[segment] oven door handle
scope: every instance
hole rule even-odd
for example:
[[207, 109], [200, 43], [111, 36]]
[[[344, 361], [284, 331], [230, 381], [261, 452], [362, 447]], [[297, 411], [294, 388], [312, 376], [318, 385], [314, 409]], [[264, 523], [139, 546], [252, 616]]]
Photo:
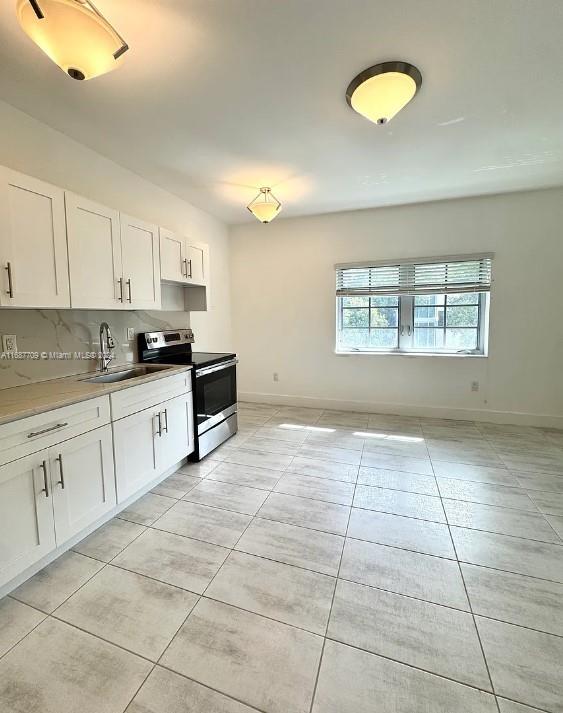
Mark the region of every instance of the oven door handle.
[[201, 377], [236, 365], [240, 361], [236, 358], [207, 368], [196, 369], [195, 373], [196, 379]]

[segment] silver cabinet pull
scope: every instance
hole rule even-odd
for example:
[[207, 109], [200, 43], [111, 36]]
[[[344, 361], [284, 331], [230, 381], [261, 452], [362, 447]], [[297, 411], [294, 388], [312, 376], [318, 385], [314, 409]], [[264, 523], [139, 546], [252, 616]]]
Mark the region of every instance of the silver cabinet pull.
[[131, 279], [128, 279], [126, 283], [128, 287], [128, 302], [131, 303], [132, 301], [132, 292]]
[[60, 480], [56, 483], [60, 485], [62, 489], [65, 489], [64, 474], [63, 463], [63, 459], [62, 454], [58, 454], [60, 455], [56, 458], [56, 461], [58, 461], [59, 467]]
[[10, 262], [7, 262], [5, 268], [7, 272], [8, 278], [8, 288], [7, 292], [6, 292], [11, 299], [15, 298], [14, 297], [13, 284], [12, 267]]
[[158, 421], [158, 428], [157, 435], [160, 437], [162, 437], [162, 419], [161, 417], [162, 415], [160, 411], [157, 415]]
[[192, 273], [192, 259], [189, 259], [188, 264], [189, 262], [189, 277], [191, 280], [193, 276]]
[[123, 304], [124, 298], [123, 281], [123, 277], [122, 277], [118, 280], [120, 291], [119, 301]]
[[45, 429], [27, 434], [27, 438], [31, 438], [48, 433], [57, 429], [68, 426], [68, 422], [59, 423]]
[[185, 257], [182, 261], [183, 266], [182, 269], [182, 275], [187, 278], [188, 276], [188, 271], [187, 262], [188, 262], [186, 258]]
[[47, 461], [45, 460], [44, 459], [40, 466], [43, 471], [44, 488], [39, 492], [45, 492], [45, 497], [49, 497], [48, 477], [47, 470]]
[[164, 426], [163, 428], [164, 432], [168, 433], [168, 422], [167, 409], [165, 409], [163, 413], [164, 413]]

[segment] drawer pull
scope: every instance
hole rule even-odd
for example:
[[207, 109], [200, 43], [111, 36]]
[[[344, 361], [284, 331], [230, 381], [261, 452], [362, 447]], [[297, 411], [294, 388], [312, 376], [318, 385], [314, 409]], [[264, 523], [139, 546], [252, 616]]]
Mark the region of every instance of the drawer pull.
[[48, 477], [47, 470], [47, 463], [44, 459], [40, 466], [43, 471], [44, 488], [39, 492], [45, 492], [45, 497], [49, 497]]
[[67, 422], [59, 423], [45, 429], [39, 431], [31, 432], [27, 435], [27, 438], [31, 438], [48, 433], [55, 430], [68, 426]]
[[163, 413], [164, 413], [164, 426], [163, 428], [164, 432], [168, 433], [168, 420], [167, 409], [165, 409]]
[[58, 461], [59, 467], [60, 480], [56, 484], [60, 484], [62, 489], [66, 488], [65, 487], [64, 478], [63, 461], [62, 454], [58, 454], [60, 455], [56, 458], [56, 461]]

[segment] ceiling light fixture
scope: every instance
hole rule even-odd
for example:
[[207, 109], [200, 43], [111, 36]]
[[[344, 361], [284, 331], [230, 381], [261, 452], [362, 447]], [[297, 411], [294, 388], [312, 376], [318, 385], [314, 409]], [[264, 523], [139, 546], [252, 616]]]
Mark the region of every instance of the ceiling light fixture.
[[261, 223], [270, 223], [277, 215], [281, 209], [281, 203], [272, 193], [270, 187], [261, 187], [258, 195], [248, 204], [247, 208]]
[[401, 61], [390, 61], [375, 65], [363, 71], [355, 77], [349, 85], [346, 92], [346, 99], [349, 105], [357, 112], [369, 120], [379, 125], [384, 125], [412, 100], [420, 88], [422, 81], [422, 76], [419, 70], [411, 64]]
[[73, 79], [80, 80], [90, 79], [110, 71], [117, 67], [121, 56], [130, 48], [120, 35], [89, 0], [18, 0], [16, 10], [18, 20], [23, 30], [45, 53], [56, 64]]

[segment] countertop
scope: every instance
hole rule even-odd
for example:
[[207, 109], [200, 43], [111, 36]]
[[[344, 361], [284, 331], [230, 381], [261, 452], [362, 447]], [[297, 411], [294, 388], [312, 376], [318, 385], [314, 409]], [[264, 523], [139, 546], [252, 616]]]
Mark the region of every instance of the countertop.
[[[128, 380], [108, 383], [96, 383], [85, 380], [100, 374], [95, 372], [79, 374], [51, 380], [18, 386], [0, 390], [0, 425], [49, 411], [54, 409], [112, 393], [121, 390], [191, 370], [191, 365], [165, 367], [151, 369], [151, 373]], [[137, 367], [146, 367], [146, 364], [129, 363], [109, 369], [109, 372], [117, 372]]]

